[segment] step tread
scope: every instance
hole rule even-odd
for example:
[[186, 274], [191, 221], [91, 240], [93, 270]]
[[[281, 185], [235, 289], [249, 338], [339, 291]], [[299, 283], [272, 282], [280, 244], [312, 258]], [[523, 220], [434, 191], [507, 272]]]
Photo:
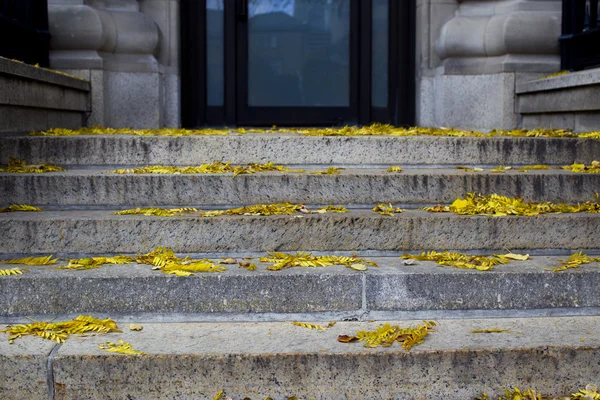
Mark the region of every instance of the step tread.
[[[126, 323], [116, 320], [124, 332], [84, 337], [71, 337], [55, 351], [52, 361], [54, 390], [63, 398], [87, 398], [102, 392], [104, 398], [178, 398], [211, 399], [221, 388], [233, 399], [294, 396], [321, 399], [395, 398], [410, 399], [434, 398], [442, 392], [445, 399], [472, 399], [484, 392], [500, 394], [504, 387], [535, 387], [550, 395], [569, 394], [600, 377], [600, 366], [597, 361], [600, 351], [599, 317], [528, 318], [437, 320], [438, 326], [421, 344], [407, 352], [396, 342], [390, 347], [366, 348], [360, 343], [338, 343], [338, 335], [353, 335], [360, 330], [373, 330], [383, 322], [340, 322], [327, 330], [318, 332], [284, 322], [242, 323], [143, 323], [143, 331], [131, 332]], [[6, 340], [0, 340], [0, 354], [9, 354], [7, 365], [0, 374], [17, 375], [19, 380], [6, 379], [7, 386], [16, 385], [28, 377], [31, 387], [47, 372], [43, 366], [30, 364], [47, 356], [47, 346], [34, 353], [30, 347], [33, 341], [51, 343], [38, 338], [17, 339], [14, 345], [8, 345]], [[130, 356], [105, 352], [98, 345], [119, 340], [127, 342], [146, 355]], [[472, 333], [473, 329], [511, 329], [510, 333]], [[391, 325], [414, 326], [422, 321], [392, 321]], [[474, 379], [474, 370], [488, 371]]]
[[[535, 256], [530, 259], [497, 266], [491, 271], [464, 270], [427, 261], [415, 261], [413, 265], [405, 265], [400, 257], [363, 257], [378, 264], [380, 268], [370, 267], [363, 273], [341, 266], [322, 268], [291, 268], [278, 271], [267, 271], [268, 263], [261, 263], [256, 256], [250, 262], [257, 264], [257, 271], [248, 271], [235, 265], [227, 265], [228, 270], [220, 273], [199, 273], [194, 277], [178, 277], [153, 270], [150, 265], [106, 265], [98, 269], [82, 271], [56, 269], [56, 265], [66, 265], [64, 260], [53, 266], [28, 267], [25, 274], [0, 278], [0, 302], [12, 306], [0, 313], [0, 317], [11, 318], [22, 316], [65, 314], [83, 312], [103, 312], [138, 315], [152, 313], [164, 315], [171, 313], [226, 321], [234, 315], [237, 320], [266, 319], [254, 313], [268, 313], [271, 319], [285, 319], [288, 313], [312, 315], [311, 320], [327, 312], [334, 319], [346, 315], [380, 315], [385, 312], [437, 315], [441, 312], [494, 311], [507, 315], [518, 310], [529, 310], [531, 315], [544, 315], [550, 310], [565, 314], [590, 313], [591, 309], [600, 307], [600, 300], [596, 294], [600, 281], [600, 263], [593, 263], [563, 272], [552, 272], [567, 256]], [[17, 266], [0, 264], [0, 269], [9, 269]], [[524, 290], [536, 287], [544, 291]], [[35, 288], [35, 296], [31, 297], [31, 288]]]

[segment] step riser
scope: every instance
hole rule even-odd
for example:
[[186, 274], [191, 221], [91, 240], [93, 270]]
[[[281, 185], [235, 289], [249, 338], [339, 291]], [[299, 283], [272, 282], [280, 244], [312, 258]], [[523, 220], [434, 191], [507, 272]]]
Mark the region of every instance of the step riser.
[[40, 219], [38, 215], [7, 216], [1, 218], [5, 238], [0, 244], [0, 253], [125, 253], [148, 252], [158, 246], [167, 246], [178, 252], [246, 252], [270, 250], [286, 251], [305, 250], [317, 251], [410, 250], [454, 249], [459, 250], [482, 249], [594, 249], [598, 247], [597, 233], [600, 220], [600, 214], [560, 214], [537, 217], [478, 217], [432, 214], [422, 212], [406, 213], [393, 217], [355, 213], [332, 215], [280, 216], [265, 217], [169, 218], [116, 216], [101, 212], [80, 212], [80, 218], [64, 217], [58, 213], [27, 213], [42, 214], [50, 219]]
[[574, 162], [590, 162], [600, 155], [600, 139], [496, 138], [408, 137], [325, 137], [246, 135], [242, 136], [169, 137], [5, 137], [0, 144], [0, 163], [6, 164], [10, 156], [24, 159], [31, 163], [51, 162], [60, 164], [113, 165], [158, 164], [189, 165], [217, 161], [234, 161], [238, 163], [266, 162], [270, 161], [286, 164], [472, 164], [570, 164]]
[[[39, 267], [30, 268], [31, 272], [17, 277], [5, 277], [0, 280], [0, 303], [9, 305], [0, 312], [1, 317], [93, 313], [131, 315], [149, 313], [205, 314], [224, 313], [222, 319], [227, 320], [227, 313], [338, 313], [352, 311], [356, 315], [386, 311], [499, 310], [531, 310], [600, 307], [600, 298], [596, 295], [600, 282], [600, 268], [586, 267], [574, 272], [552, 273], [544, 269], [559, 266], [559, 260], [543, 258], [539, 261], [498, 266], [494, 272], [468, 272], [421, 262], [415, 266], [401, 266], [399, 257], [392, 262], [397, 265], [371, 269], [363, 274], [339, 267], [278, 272], [259, 271], [255, 272], [237, 271], [235, 266], [225, 273], [215, 274], [199, 274], [201, 280], [196, 277], [184, 278], [164, 275], [145, 265], [107, 266], [95, 271], [58, 271], [49, 269], [41, 273]], [[531, 287], [544, 288], [544, 291], [530, 291]]]
[[553, 174], [487, 175], [456, 173], [447, 176], [435, 172], [431, 174], [363, 175], [318, 176], [314, 175], [245, 175], [241, 176], [199, 175], [106, 175], [82, 176], [48, 175], [0, 175], [0, 197], [2, 203], [9, 204], [99, 206], [224, 205], [286, 202], [310, 204], [375, 204], [379, 202], [407, 204], [426, 204], [449, 203], [468, 192], [493, 193], [524, 198], [529, 201], [584, 202], [593, 199], [594, 194], [600, 192], [600, 180], [598, 175], [557, 173]]

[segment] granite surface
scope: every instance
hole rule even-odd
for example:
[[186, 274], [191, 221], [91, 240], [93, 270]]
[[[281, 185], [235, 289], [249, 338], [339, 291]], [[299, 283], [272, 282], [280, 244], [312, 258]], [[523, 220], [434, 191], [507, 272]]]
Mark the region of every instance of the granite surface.
[[468, 192], [493, 193], [523, 198], [528, 201], [546, 201], [576, 203], [592, 200], [595, 193], [600, 193], [600, 180], [598, 175], [559, 170], [521, 172], [509, 171], [503, 174], [492, 173], [488, 171], [474, 173], [448, 168], [405, 168], [402, 173], [390, 173], [381, 168], [358, 168], [341, 171], [340, 175], [311, 175], [315, 171], [324, 171], [324, 167], [311, 167], [304, 173], [281, 173], [277, 172], [235, 176], [231, 174], [157, 175], [119, 175], [110, 173], [108, 169], [72, 169], [66, 172], [41, 174], [14, 174], [0, 173], [0, 205], [18, 204], [74, 206], [164, 206], [179, 205], [183, 206], [260, 204], [286, 202], [309, 204], [355, 204], [374, 205], [380, 202], [407, 204], [428, 204], [449, 203]]
[[[106, 313], [118, 315], [143, 315], [147, 313], [204, 316], [226, 321], [234, 313], [249, 319], [261, 314], [285, 314], [353, 312], [358, 315], [381, 311], [490, 310], [513, 310], [586, 309], [600, 306], [597, 289], [600, 285], [600, 262], [559, 273], [550, 272], [567, 257], [534, 256], [531, 260], [496, 266], [494, 270], [485, 272], [438, 266], [434, 262], [416, 261], [411, 265], [404, 265], [400, 257], [365, 257], [380, 265], [361, 273], [341, 266], [322, 268], [292, 268], [280, 271], [267, 271], [268, 264], [250, 260], [258, 266], [257, 271], [248, 271], [230, 264], [224, 273], [198, 274], [194, 277], [177, 277], [152, 270], [150, 265], [106, 265], [99, 269], [84, 271], [58, 270], [53, 266], [28, 268], [28, 274], [0, 278], [0, 317], [11, 318], [42, 315]], [[15, 267], [0, 264], [0, 269]]]
[[9, 157], [18, 157], [32, 163], [50, 162], [60, 164], [101, 165], [150, 165], [154, 164], [189, 165], [218, 161], [233, 161], [237, 163], [268, 162], [287, 164], [448, 164], [452, 165], [469, 164], [505, 165], [520, 164], [550, 164], [563, 165], [579, 162], [591, 163], [600, 153], [600, 141], [591, 139], [507, 138], [399, 137], [310, 137], [291, 134], [248, 134], [225, 136], [183, 137], [86, 136], [68, 137], [7, 137], [0, 140], [0, 163], [7, 164]]
[[[419, 346], [406, 353], [397, 343], [387, 348], [365, 349], [361, 343], [342, 344], [335, 340], [339, 334], [352, 334], [361, 329], [373, 330], [380, 323], [340, 322], [325, 332], [317, 332], [286, 323], [152, 324], [145, 324], [143, 331], [82, 338], [72, 338], [60, 348], [54, 361], [56, 399], [100, 398], [107, 399], [137, 398], [150, 399], [211, 399], [221, 388], [233, 399], [296, 396], [300, 398], [333, 399], [363, 399], [367, 398], [422, 399], [440, 398], [461, 400], [474, 398], [484, 391], [491, 395], [500, 395], [504, 386], [535, 387], [549, 395], [568, 394], [596, 380], [600, 374], [600, 337], [597, 327], [600, 322], [598, 317], [550, 318], [471, 320], [439, 320], [437, 329]], [[129, 356], [102, 352], [97, 346], [108, 340], [116, 342], [120, 338], [147, 355]], [[509, 328], [512, 333], [476, 334], [471, 329]], [[391, 322], [403, 326], [414, 325], [422, 321]]]
[[549, 214], [533, 217], [517, 217], [460, 216], [448, 213], [430, 213], [423, 211], [411, 211], [391, 216], [383, 216], [367, 210], [355, 210], [347, 213], [276, 216], [228, 216], [205, 218], [192, 215], [176, 217], [121, 216], [108, 211], [52, 211], [29, 213], [0, 213], [0, 253], [91, 253], [148, 252], [158, 246], [168, 246], [179, 252], [263, 251], [268, 250], [284, 251], [307, 250], [311, 251], [406, 250], [454, 249], [459, 250], [482, 249], [598, 249], [597, 236], [600, 214]]

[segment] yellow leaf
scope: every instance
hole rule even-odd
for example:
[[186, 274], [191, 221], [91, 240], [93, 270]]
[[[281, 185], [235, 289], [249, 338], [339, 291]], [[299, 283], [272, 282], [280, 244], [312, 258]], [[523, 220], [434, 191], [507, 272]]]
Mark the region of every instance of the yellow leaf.
[[21, 269], [17, 268], [14, 268], [10, 269], [0, 269], [0, 277], [7, 276], [15, 275], [19, 275], [23, 274], [23, 271]]
[[381, 214], [382, 215], [394, 216], [394, 213], [400, 213], [404, 211], [400, 208], [395, 208], [390, 204], [381, 203], [377, 205], [372, 209], [372, 212]]
[[387, 172], [394, 172], [399, 173], [403, 171], [403, 169], [399, 166], [392, 166], [387, 169]]
[[261, 204], [225, 210], [218, 210], [202, 212], [199, 214], [203, 217], [214, 217], [226, 215], [265, 216], [276, 215], [291, 215], [297, 213], [310, 213], [310, 210], [302, 204], [280, 203], [274, 204]]
[[355, 263], [355, 264], [348, 265], [351, 269], [359, 271], [363, 271], [367, 270], [367, 269], [366, 265], [358, 263]]
[[336, 324], [330, 325], [333, 323], [331, 323], [327, 326], [325, 326], [314, 324], [303, 322], [298, 322], [296, 321], [291, 323], [293, 325], [306, 328], [312, 330], [320, 331], [324, 331]]
[[129, 355], [142, 355], [146, 353], [134, 349], [130, 343], [119, 340], [118, 343], [119, 344], [107, 341], [105, 344], [100, 344], [98, 348], [103, 349], [108, 352], [124, 354]]
[[168, 217], [177, 216], [183, 214], [189, 214], [194, 213], [199, 211], [195, 208], [176, 208], [172, 209], [160, 208], [137, 208], [133, 209], [123, 210], [113, 214], [120, 215], [133, 215], [156, 216], [161, 216]]
[[415, 346], [423, 343], [425, 338], [433, 330], [436, 325], [434, 321], [424, 321], [424, 325], [418, 325], [415, 327], [402, 328], [397, 325], [393, 326], [387, 323], [376, 328], [375, 331], [358, 331], [355, 336], [339, 335], [338, 341], [344, 343], [349, 343], [355, 341], [362, 341], [365, 347], [378, 347], [380, 346], [387, 347], [391, 346], [394, 342], [401, 342], [403, 347], [408, 350]]
[[502, 255], [506, 258], [514, 260], [522, 261], [530, 259], [530, 258], [529, 254], [521, 255], [523, 254], [517, 254], [510, 252], [509, 253]]
[[129, 325], [129, 329], [132, 331], [141, 331], [143, 330], [143, 326], [132, 323]]
[[48, 256], [36, 257], [30, 257], [14, 259], [4, 260], [0, 260], [0, 264], [19, 264], [32, 266], [49, 265], [55, 264], [59, 259], [54, 259], [52, 255]]
[[0, 213], [13, 212], [39, 212], [43, 210], [41, 208], [23, 204], [13, 204], [9, 206], [4, 208], [0, 208]]
[[337, 206], [333, 205], [328, 206], [317, 209], [317, 213], [325, 213], [329, 212], [336, 213], [344, 213], [349, 211], [342, 205]]
[[533, 170], [548, 170], [552, 169], [548, 166], [546, 165], [532, 165], [530, 166], [525, 166], [517, 168], [517, 170], [521, 172], [525, 172]]
[[463, 209], [467, 207], [469, 204], [469, 202], [467, 200], [457, 199], [452, 203], [451, 208], [459, 209]]
[[196, 166], [187, 166], [183, 167], [159, 165], [128, 169], [118, 169], [110, 172], [117, 174], [215, 174], [232, 173], [236, 176], [243, 174], [251, 174], [274, 171], [285, 172], [306, 172], [303, 170], [295, 170], [282, 166], [276, 165], [272, 162], [261, 164], [252, 163], [245, 166], [232, 166], [230, 162], [219, 162], [221, 161], [208, 164], [203, 164]]
[[318, 175], [339, 175], [340, 173], [340, 171], [345, 170], [345, 168], [329, 167], [326, 171], [316, 172], [315, 172], [311, 174]]
[[509, 333], [512, 331], [509, 329], [491, 328], [489, 329], [475, 329], [471, 331], [474, 333]]

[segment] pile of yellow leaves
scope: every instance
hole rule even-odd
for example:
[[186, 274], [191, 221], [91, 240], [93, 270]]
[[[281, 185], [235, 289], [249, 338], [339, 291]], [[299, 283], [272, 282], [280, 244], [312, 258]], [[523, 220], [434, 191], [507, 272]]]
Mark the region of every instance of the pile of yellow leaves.
[[450, 212], [462, 215], [489, 215], [497, 217], [510, 215], [529, 216], [533, 216], [550, 213], [574, 213], [581, 212], [596, 213], [600, 212], [600, 203], [597, 198], [596, 203], [590, 202], [576, 205], [556, 204], [549, 202], [540, 203], [526, 202], [520, 198], [513, 198], [492, 194], [486, 196], [474, 193], [467, 193], [466, 199], [457, 199], [449, 206], [437, 206], [424, 208], [424, 210], [431, 212]]
[[387, 204], [383, 203], [381, 203], [377, 205], [372, 209], [372, 212], [382, 214], [380, 215], [384, 215], [393, 216], [395, 212], [396, 213], [401, 213], [404, 211], [400, 208], [394, 208], [391, 203]]
[[4, 208], [0, 208], [0, 213], [13, 212], [42, 212], [41, 208], [33, 206], [22, 204], [13, 204], [9, 206]]
[[194, 213], [199, 211], [195, 208], [176, 208], [172, 209], [158, 208], [134, 208], [136, 209], [131, 209], [119, 211], [114, 213], [116, 215], [133, 215], [156, 216], [162, 216], [169, 217], [178, 216], [184, 214], [189, 214]]
[[121, 332], [114, 321], [109, 318], [101, 320], [93, 317], [81, 315], [69, 321], [55, 322], [35, 322], [28, 324], [22, 324], [11, 326], [4, 330], [0, 330], [0, 332], [4, 332], [9, 333], [9, 343], [13, 343], [15, 339], [25, 336], [37, 336], [61, 343], [65, 341], [70, 335], [91, 333], [104, 334], [112, 332]]
[[0, 172], [17, 173], [35, 173], [58, 172], [65, 171], [65, 169], [59, 166], [51, 165], [47, 164], [31, 165], [27, 165], [25, 161], [22, 161], [18, 159], [10, 157], [7, 167], [0, 167]]
[[117, 169], [110, 172], [120, 174], [214, 174], [233, 173], [235, 176], [243, 174], [253, 174], [263, 172], [277, 171], [282, 172], [292, 172], [297, 173], [306, 172], [303, 170], [295, 170], [282, 166], [276, 165], [272, 162], [261, 164], [252, 163], [245, 166], [240, 165], [232, 166], [230, 162], [224, 163], [219, 161], [208, 164], [202, 164], [198, 166], [189, 166], [181, 167], [156, 165], [130, 169]]
[[340, 128], [289, 128], [253, 129], [238, 128], [234, 129], [198, 129], [194, 130], [167, 128], [159, 129], [135, 129], [123, 128], [119, 129], [99, 127], [83, 128], [76, 130], [57, 128], [41, 132], [31, 132], [32, 136], [65, 136], [88, 135], [125, 135], [148, 136], [191, 136], [241, 134], [252, 133], [293, 133], [310, 136], [395, 136], [399, 137], [422, 136], [478, 137], [485, 138], [499, 136], [526, 137], [581, 138], [600, 138], [600, 132], [575, 133], [569, 130], [557, 129], [542, 129], [526, 130], [520, 129], [508, 131], [502, 130], [494, 130], [489, 133], [442, 127], [438, 128], [428, 127], [397, 127], [387, 124], [375, 123], [368, 126], [359, 127], [355, 126], [347, 126]]
[[324, 331], [334, 326], [335, 326], [336, 322], [334, 320], [333, 322], [329, 322], [326, 326], [314, 324], [303, 322], [292, 322], [292, 325], [306, 328], [311, 330], [320, 331]]
[[557, 267], [552, 270], [554, 272], [558, 272], [570, 269], [577, 268], [583, 264], [587, 264], [596, 262], [600, 262], [600, 257], [593, 258], [588, 256], [580, 251], [580, 252], [572, 254], [569, 257], [566, 261], [562, 261], [563, 263], [561, 266]]
[[263, 216], [276, 215], [291, 215], [299, 212], [307, 214], [312, 212], [308, 208], [301, 204], [281, 203], [277, 203], [273, 204], [255, 205], [225, 210], [217, 210], [202, 212], [199, 214], [203, 217], [213, 217], [227, 215]]
[[343, 265], [352, 269], [361, 271], [366, 270], [366, 265], [377, 267], [377, 264], [371, 261], [360, 258], [357, 256], [345, 257], [347, 256], [334, 256], [330, 255], [322, 256], [313, 256], [312, 253], [304, 252], [298, 252], [295, 254], [290, 254], [279, 252], [268, 253], [270, 257], [264, 257], [259, 260], [262, 262], [274, 263], [266, 268], [272, 271], [276, 271], [292, 267], [325, 267], [337, 265]]
[[104, 350], [108, 352], [124, 354], [131, 355], [141, 355], [146, 354], [141, 351], [135, 350], [131, 344], [122, 340], [119, 340], [118, 343], [119, 344], [108, 341], [104, 344], [99, 344], [99, 348]]
[[492, 269], [497, 265], [502, 264], [507, 264], [514, 260], [523, 261], [529, 259], [529, 254], [524, 255], [512, 253], [502, 255], [500, 254], [488, 256], [476, 255], [472, 255], [455, 252], [438, 252], [433, 251], [429, 252], [424, 252], [420, 255], [403, 254], [402, 259], [408, 259], [426, 261], [434, 261], [443, 266], [452, 266], [463, 269], [475, 269], [481, 271], [488, 271]]
[[124, 264], [128, 264], [134, 262], [136, 258], [124, 256], [117, 256], [113, 257], [95, 257], [76, 259], [70, 259], [68, 265], [59, 267], [57, 268], [62, 269], [87, 270], [99, 268], [104, 265], [109, 264], [113, 265]]
[[336, 213], [344, 213], [349, 211], [342, 205], [337, 206], [333, 205], [329, 205], [329, 206], [319, 208], [316, 212], [320, 214], [329, 212]]
[[523, 166], [516, 169], [521, 172], [525, 172], [535, 170], [548, 170], [552, 169], [550, 167], [546, 165], [542, 165], [538, 164], [539, 165], [533, 165]]
[[562, 167], [563, 169], [578, 173], [600, 173], [600, 161], [592, 161], [591, 165], [587, 166], [584, 164], [573, 164], [568, 166], [564, 166]]
[[[580, 389], [578, 392], [566, 397], [549, 397], [545, 396], [533, 389], [530, 389], [523, 391], [516, 387], [512, 389], [505, 389], [505, 393], [504, 396], [498, 398], [498, 400], [554, 400], [562, 399], [577, 400], [600, 400], [600, 394], [596, 385], [589, 384], [584, 389]], [[490, 397], [484, 392], [483, 394], [475, 400], [490, 400]]]
[[144, 255], [138, 255], [136, 262], [140, 264], [146, 264], [153, 265], [155, 270], [159, 270], [167, 274], [172, 274], [178, 276], [190, 276], [195, 273], [202, 272], [208, 273], [217, 272], [222, 272], [228, 270], [223, 266], [214, 264], [208, 259], [197, 260], [187, 257], [181, 258], [175, 255], [173, 249], [159, 247], [154, 250]]
[[404, 349], [409, 350], [415, 346], [423, 343], [426, 336], [433, 331], [436, 324], [434, 321], [424, 321], [424, 325], [418, 325], [415, 327], [402, 328], [398, 325], [393, 326], [388, 323], [381, 326], [377, 327], [375, 331], [358, 331], [355, 336], [342, 335], [338, 336], [338, 341], [344, 343], [349, 343], [355, 341], [363, 341], [365, 347], [373, 348], [378, 346], [389, 347], [395, 342], [401, 342]]

